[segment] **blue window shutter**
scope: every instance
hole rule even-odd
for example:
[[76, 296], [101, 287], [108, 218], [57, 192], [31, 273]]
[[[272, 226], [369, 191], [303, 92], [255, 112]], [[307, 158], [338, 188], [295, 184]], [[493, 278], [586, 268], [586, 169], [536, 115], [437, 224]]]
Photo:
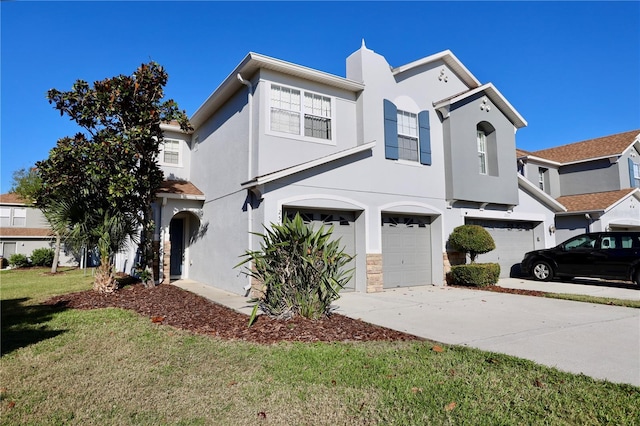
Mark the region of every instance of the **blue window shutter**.
[[426, 165], [431, 165], [432, 161], [431, 154], [430, 129], [429, 116], [429, 111], [423, 111], [418, 114], [419, 133], [420, 155], [420, 163]]
[[398, 160], [398, 143], [397, 120], [397, 107], [390, 101], [385, 99], [383, 102], [384, 112], [384, 127], [385, 149], [385, 157], [388, 159]]
[[630, 187], [633, 188], [637, 186], [635, 180], [636, 180], [634, 174], [634, 163], [629, 157], [628, 161], [628, 165], [630, 181]]

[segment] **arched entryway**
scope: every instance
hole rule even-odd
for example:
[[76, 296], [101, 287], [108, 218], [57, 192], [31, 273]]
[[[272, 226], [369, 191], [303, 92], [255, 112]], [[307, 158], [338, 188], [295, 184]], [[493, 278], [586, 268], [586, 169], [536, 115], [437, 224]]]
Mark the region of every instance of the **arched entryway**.
[[169, 224], [168, 231], [168, 241], [165, 240], [165, 251], [163, 268], [165, 277], [168, 275], [171, 280], [184, 279], [189, 277], [189, 247], [196, 237], [200, 224], [200, 219], [194, 214], [187, 211], [177, 213], [173, 216]]

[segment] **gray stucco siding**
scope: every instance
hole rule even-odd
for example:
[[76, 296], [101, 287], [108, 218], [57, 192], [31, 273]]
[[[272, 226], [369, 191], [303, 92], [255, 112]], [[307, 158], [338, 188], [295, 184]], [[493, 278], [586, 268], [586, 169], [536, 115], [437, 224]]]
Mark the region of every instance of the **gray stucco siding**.
[[572, 195], [617, 190], [621, 189], [619, 163], [612, 163], [607, 159], [603, 159], [592, 161], [562, 166], [559, 170], [562, 195]]
[[[255, 137], [258, 155], [258, 168], [256, 175], [262, 175], [296, 165], [356, 146], [358, 142], [358, 134], [355, 124], [357, 119], [356, 110], [355, 93], [285, 75], [263, 70], [260, 74], [260, 78], [254, 99], [258, 105], [254, 119], [259, 120], [258, 133]], [[272, 83], [329, 97], [332, 101], [332, 107], [331, 128], [332, 136], [331, 140], [301, 136], [270, 130], [271, 115], [270, 110], [270, 91]]]
[[[445, 130], [444, 144], [447, 151], [446, 158], [448, 165], [446, 186], [448, 199], [511, 205], [516, 205], [518, 201], [514, 126], [490, 100], [487, 104], [491, 107], [489, 111], [480, 109], [481, 98], [477, 98], [472, 101], [459, 106], [451, 111], [449, 117], [444, 119]], [[488, 122], [495, 130], [495, 143], [487, 153], [489, 160], [497, 162], [493, 166], [489, 165], [490, 170], [494, 167], [492, 174], [480, 174], [477, 141], [477, 129], [478, 123]]]
[[221, 108], [199, 128], [195, 130], [200, 140], [197, 151], [191, 153], [191, 180], [205, 195], [207, 200], [216, 199], [240, 190], [240, 184], [248, 180], [249, 118], [247, 104], [247, 90], [241, 90], [234, 95], [230, 101]]

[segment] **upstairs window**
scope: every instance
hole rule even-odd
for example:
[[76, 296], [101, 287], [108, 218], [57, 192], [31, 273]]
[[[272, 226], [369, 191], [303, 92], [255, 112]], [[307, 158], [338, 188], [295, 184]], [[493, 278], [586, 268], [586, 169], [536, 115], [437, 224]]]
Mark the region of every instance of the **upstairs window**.
[[12, 225], [18, 227], [25, 227], [26, 225], [26, 208], [14, 208], [13, 211], [13, 216]]
[[498, 166], [497, 145], [497, 137], [495, 128], [489, 122], [483, 121], [476, 125], [476, 147], [478, 159], [478, 170], [481, 175], [499, 176]]
[[11, 209], [9, 208], [0, 208], [0, 226], [3, 227], [7, 227], [11, 225]]
[[419, 158], [418, 153], [418, 134], [417, 115], [409, 112], [398, 110], [397, 112], [398, 146], [398, 158], [404, 160], [413, 161], [417, 162]]
[[299, 90], [273, 84], [271, 88], [270, 107], [270, 129], [273, 131], [319, 139], [332, 140], [332, 98], [309, 92], [303, 92]]
[[546, 168], [539, 167], [538, 170], [538, 184], [539, 188], [543, 191], [546, 191], [547, 187], [546, 183], [548, 174], [548, 169]]
[[479, 162], [479, 168], [480, 174], [486, 175], [488, 170], [487, 161], [487, 140], [485, 132], [482, 130], [477, 130], [477, 147]]
[[628, 162], [630, 185], [631, 188], [640, 188], [640, 164], [636, 163], [629, 157]]
[[431, 165], [432, 160], [431, 153], [429, 115], [429, 111], [422, 111], [417, 114], [397, 109], [395, 105], [391, 101], [384, 99], [383, 104], [384, 128], [385, 150], [385, 158], [392, 160], [402, 160], [418, 162], [425, 165]]
[[8, 227], [12, 226], [17, 227], [26, 227], [26, 208], [11, 208], [5, 207], [0, 209], [0, 227]]
[[180, 140], [168, 139], [165, 138], [163, 144], [163, 148], [161, 156], [163, 163], [169, 165], [180, 165]]

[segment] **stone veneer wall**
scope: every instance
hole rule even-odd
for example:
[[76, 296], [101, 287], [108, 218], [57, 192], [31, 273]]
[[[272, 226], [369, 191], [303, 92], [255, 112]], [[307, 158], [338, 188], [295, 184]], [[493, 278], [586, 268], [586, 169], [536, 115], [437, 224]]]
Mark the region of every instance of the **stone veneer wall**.
[[383, 279], [382, 258], [382, 254], [366, 254], [366, 261], [367, 287], [366, 289], [367, 293], [379, 292], [383, 291]]
[[463, 253], [450, 251], [452, 252], [443, 252], [444, 276], [444, 280], [445, 284], [449, 284], [448, 274], [451, 270], [451, 266], [466, 264], [466, 255]]

